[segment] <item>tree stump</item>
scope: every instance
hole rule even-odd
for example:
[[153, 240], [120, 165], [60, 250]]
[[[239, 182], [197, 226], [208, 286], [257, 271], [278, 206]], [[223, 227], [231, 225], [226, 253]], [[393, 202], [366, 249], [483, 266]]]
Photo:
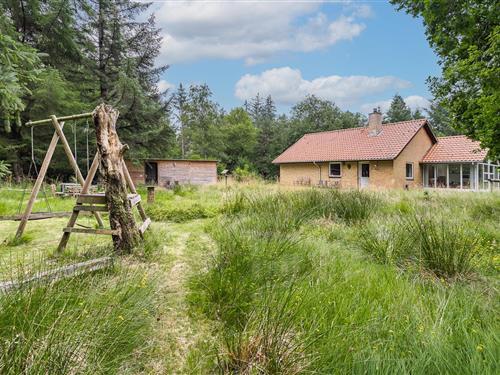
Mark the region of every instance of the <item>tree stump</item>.
[[116, 122], [120, 113], [109, 105], [101, 104], [93, 111], [93, 119], [95, 128], [98, 152], [100, 153], [100, 164], [99, 169], [105, 185], [105, 192], [110, 218], [110, 223], [111, 229], [119, 230], [119, 235], [113, 235], [113, 242], [115, 251], [122, 254], [131, 252], [134, 247], [140, 242], [140, 234], [135, 224], [131, 206], [128, 199], [128, 191], [125, 178], [123, 172], [123, 155], [129, 147], [121, 143], [116, 131]]

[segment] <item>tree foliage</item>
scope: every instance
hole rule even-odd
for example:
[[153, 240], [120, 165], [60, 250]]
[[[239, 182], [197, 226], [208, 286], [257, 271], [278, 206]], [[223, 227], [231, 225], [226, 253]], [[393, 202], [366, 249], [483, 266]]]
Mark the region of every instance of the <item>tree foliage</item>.
[[415, 17], [422, 17], [426, 30], [428, 41], [440, 58], [442, 69], [442, 76], [429, 79], [430, 88], [435, 96], [448, 111], [454, 128], [480, 141], [483, 147], [489, 148], [491, 157], [498, 157], [500, 153], [500, 124], [499, 120], [500, 108], [500, 1], [470, 0], [425, 1], [415, 0], [391, 0], [399, 9], [403, 9]]
[[387, 112], [384, 117], [384, 123], [388, 123], [411, 120], [413, 118], [411, 110], [407, 105], [401, 95], [395, 94], [391, 102], [390, 108]]
[[[152, 156], [159, 157], [172, 155], [176, 152], [175, 135], [169, 121], [169, 104], [167, 94], [158, 92], [157, 83], [167, 66], [156, 66], [155, 61], [161, 46], [160, 30], [156, 27], [154, 17], [147, 15], [150, 3], [130, 0], [78, 0], [74, 1], [58, 0], [0, 0], [0, 80], [8, 84], [0, 88], [0, 115], [4, 118], [5, 155], [0, 155], [14, 164], [14, 170], [20, 172], [18, 165], [27, 159], [29, 152], [29, 132], [20, 128], [11, 126], [13, 120], [19, 123], [32, 119], [45, 118], [51, 114], [64, 115], [92, 110], [99, 103], [103, 101], [112, 105], [120, 111], [118, 125], [121, 138], [131, 146], [130, 157]], [[51, 175], [70, 173], [65, 158], [56, 150], [56, 162], [50, 171]], [[47, 144], [53, 130], [48, 126], [36, 130], [37, 144]], [[85, 131], [77, 131], [76, 136], [77, 148], [85, 149]], [[36, 159], [42, 158], [41, 152], [36, 152]], [[78, 122], [79, 129], [83, 128], [84, 122]]]

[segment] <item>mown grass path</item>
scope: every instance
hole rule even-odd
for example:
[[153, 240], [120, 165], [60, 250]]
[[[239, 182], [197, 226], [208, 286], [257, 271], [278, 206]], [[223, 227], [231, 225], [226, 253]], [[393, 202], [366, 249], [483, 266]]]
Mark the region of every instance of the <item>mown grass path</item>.
[[181, 224], [155, 224], [167, 233], [167, 242], [162, 251], [161, 261], [152, 267], [158, 282], [158, 301], [156, 322], [150, 344], [150, 353], [146, 355], [148, 359], [144, 367], [145, 373], [170, 374], [182, 374], [205, 373], [207, 367], [213, 360], [206, 350], [213, 345], [209, 323], [201, 316], [190, 314], [189, 307], [187, 300], [189, 278], [200, 269], [200, 266], [209, 254], [209, 238], [203, 231], [203, 220], [196, 220]]

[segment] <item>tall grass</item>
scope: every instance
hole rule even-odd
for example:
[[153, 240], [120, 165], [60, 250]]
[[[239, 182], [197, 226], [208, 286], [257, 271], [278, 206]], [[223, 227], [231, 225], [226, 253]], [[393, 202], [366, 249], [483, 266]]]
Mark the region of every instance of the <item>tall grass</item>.
[[438, 213], [429, 214], [413, 213], [404, 218], [388, 224], [377, 222], [361, 231], [359, 241], [361, 248], [372, 255], [379, 261], [389, 263], [399, 263], [415, 261], [426, 270], [431, 272], [440, 277], [466, 277], [471, 275], [474, 270], [476, 260], [481, 254], [481, 233], [465, 221], [454, 218], [445, 217]]
[[[200, 309], [221, 327], [218, 371], [229, 373], [401, 373], [411, 374], [438, 373], [498, 373], [497, 321], [498, 295], [493, 284], [485, 280], [478, 284], [472, 279], [456, 278], [484, 271], [477, 263], [485, 241], [483, 234], [467, 225], [474, 204], [469, 204], [465, 210], [451, 198], [408, 196], [399, 197], [352, 192], [305, 190], [296, 192], [235, 194], [225, 202], [222, 211], [226, 214], [207, 228], [218, 249], [206, 272], [191, 279], [191, 300], [193, 308]], [[415, 265], [448, 280], [444, 282], [437, 278], [422, 277]], [[440, 213], [439, 217], [421, 214], [422, 209]], [[366, 257], [367, 252], [373, 255], [379, 262]], [[494, 233], [488, 243], [494, 244]], [[401, 272], [402, 267], [410, 272]]]
[[0, 296], [0, 372], [8, 374], [35, 373], [101, 373], [116, 372], [131, 353], [147, 341], [152, 304], [152, 286], [145, 273], [117, 271], [76, 277], [49, 284], [37, 284]]

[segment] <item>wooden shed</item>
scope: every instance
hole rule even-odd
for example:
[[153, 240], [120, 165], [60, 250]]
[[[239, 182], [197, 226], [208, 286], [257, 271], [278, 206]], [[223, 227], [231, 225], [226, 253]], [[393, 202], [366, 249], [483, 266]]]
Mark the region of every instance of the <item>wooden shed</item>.
[[135, 184], [142, 184], [155, 185], [163, 187], [169, 187], [178, 184], [207, 185], [217, 183], [217, 160], [211, 160], [170, 159], [146, 159], [135, 163], [128, 161], [126, 162], [132, 178]]

